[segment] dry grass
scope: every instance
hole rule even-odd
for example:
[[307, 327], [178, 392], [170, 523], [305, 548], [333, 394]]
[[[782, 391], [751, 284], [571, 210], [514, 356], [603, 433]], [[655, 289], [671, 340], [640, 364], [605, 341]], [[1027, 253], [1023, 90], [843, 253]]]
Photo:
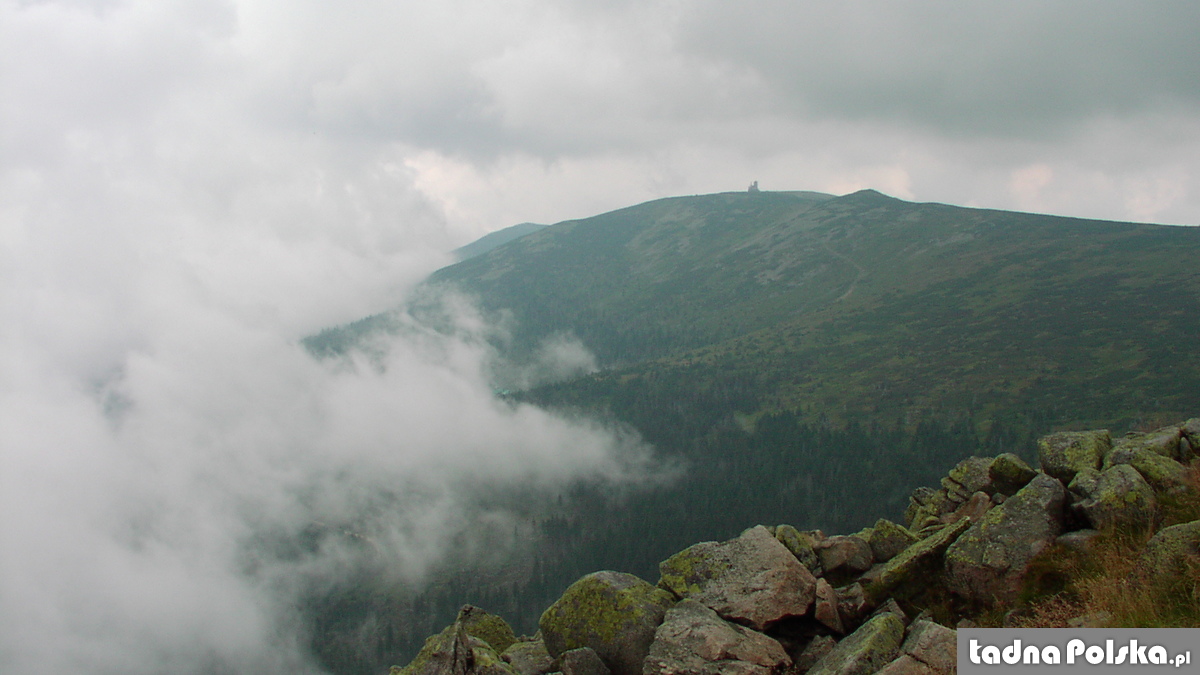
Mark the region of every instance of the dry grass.
[[[1101, 533], [1080, 553], [1057, 545], [1031, 563], [1020, 618], [1012, 623], [1021, 627], [1065, 627], [1083, 617], [1086, 624], [1116, 627], [1200, 627], [1200, 562], [1193, 563], [1181, 574], [1166, 578], [1148, 579], [1138, 574], [1136, 567], [1146, 543], [1153, 533], [1145, 531], [1116, 530]], [[1161, 527], [1200, 519], [1200, 462], [1193, 461], [1188, 470], [1189, 491], [1162, 499], [1163, 519]]]

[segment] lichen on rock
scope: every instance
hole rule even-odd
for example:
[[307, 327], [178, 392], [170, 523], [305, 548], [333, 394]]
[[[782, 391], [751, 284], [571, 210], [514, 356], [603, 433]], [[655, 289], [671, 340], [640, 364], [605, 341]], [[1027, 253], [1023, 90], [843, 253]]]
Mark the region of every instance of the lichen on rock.
[[883, 613], [874, 617], [840, 642], [808, 671], [809, 675], [868, 675], [876, 672], [897, 657], [904, 637], [905, 629], [903, 621], [892, 613]]
[[1188, 573], [1200, 568], [1200, 520], [1165, 527], [1154, 535], [1145, 546], [1134, 572], [1135, 578], [1141, 581], [1159, 582], [1181, 579]]
[[680, 673], [699, 675], [734, 673], [749, 675], [769, 675], [791, 665], [792, 661], [779, 642], [762, 633], [723, 620], [711, 609], [693, 600], [683, 600], [670, 609], [657, 631], [643, 670], [644, 675], [664, 675]]
[[1128, 464], [1117, 464], [1098, 474], [1087, 472], [1071, 483], [1073, 489], [1084, 498], [1073, 506], [1098, 530], [1108, 530], [1121, 527], [1151, 529], [1158, 520], [1158, 506], [1154, 491], [1138, 471]]
[[888, 595], [904, 598], [928, 587], [933, 576], [941, 574], [943, 552], [972, 524], [966, 519], [944, 527], [934, 534], [913, 544], [883, 565], [868, 584], [866, 590], [870, 597], [878, 599]]
[[658, 585], [681, 599], [692, 598], [711, 608], [726, 619], [739, 622], [760, 630], [784, 618], [806, 614], [815, 594], [815, 576], [762, 525], [744, 531], [738, 538], [723, 542], [705, 542], [688, 548], [660, 564], [661, 578]]
[[1066, 484], [1070, 482], [1078, 471], [1086, 468], [1099, 469], [1104, 458], [1112, 447], [1112, 440], [1108, 429], [1076, 432], [1060, 432], [1047, 435], [1038, 440], [1039, 461], [1043, 471]]
[[539, 624], [547, 650], [555, 658], [571, 648], [590, 647], [597, 653], [614, 675], [638, 675], [657, 628], [674, 600], [670, 594], [633, 575], [610, 571], [588, 574], [571, 585], [555, 603], [542, 614]]
[[905, 527], [886, 519], [879, 519], [871, 530], [867, 541], [871, 549], [876, 562], [887, 562], [920, 539]]
[[989, 473], [995, 490], [1004, 495], [1011, 496], [1021, 489], [1036, 476], [1037, 472], [1018, 456], [1012, 453], [1004, 453], [994, 458], [989, 467]]
[[809, 533], [800, 531], [790, 525], [782, 524], [775, 527], [774, 535], [797, 559], [800, 563], [806, 567], [815, 575], [820, 575], [823, 571], [818, 557], [814, 550], [815, 538]]
[[1014, 496], [990, 511], [961, 535], [945, 552], [945, 566], [949, 588], [968, 600], [987, 605], [1010, 602], [1016, 598], [1026, 567], [1031, 559], [1053, 543], [1062, 530], [1065, 490], [1059, 481], [1047, 474], [1040, 474]]
[[455, 622], [436, 635], [428, 638], [417, 656], [405, 668], [394, 667], [390, 670], [395, 675], [518, 675], [511, 666], [500, 658], [499, 653], [510, 646], [515, 639], [512, 630], [504, 620], [468, 604], [461, 609]]

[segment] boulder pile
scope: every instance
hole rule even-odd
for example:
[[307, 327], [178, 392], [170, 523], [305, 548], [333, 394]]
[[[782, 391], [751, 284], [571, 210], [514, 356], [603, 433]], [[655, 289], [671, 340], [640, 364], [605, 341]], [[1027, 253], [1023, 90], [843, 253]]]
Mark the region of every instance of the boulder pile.
[[1078, 548], [1104, 530], [1120, 527], [1157, 531], [1146, 546], [1137, 573], [1146, 578], [1175, 574], [1200, 564], [1200, 520], [1159, 529], [1161, 500], [1189, 489], [1188, 468], [1200, 451], [1199, 419], [1114, 440], [1107, 431], [1059, 432], [1039, 439], [1037, 469], [1013, 454], [965, 459], [948, 472], [938, 489], [918, 488], [911, 497], [903, 525], [883, 519], [858, 533], [828, 536], [818, 530], [803, 531], [789, 525], [751, 527], [730, 541], [698, 543], [662, 561], [657, 585], [624, 573], [602, 570], [579, 579], [542, 615], [536, 636], [518, 638], [503, 620], [467, 605], [452, 625], [431, 638], [409, 666], [392, 668], [393, 675], [643, 675], [939, 674], [956, 672], [956, 627], [972, 624], [948, 608], [1000, 611], [1016, 602], [1034, 558], [1056, 544]]

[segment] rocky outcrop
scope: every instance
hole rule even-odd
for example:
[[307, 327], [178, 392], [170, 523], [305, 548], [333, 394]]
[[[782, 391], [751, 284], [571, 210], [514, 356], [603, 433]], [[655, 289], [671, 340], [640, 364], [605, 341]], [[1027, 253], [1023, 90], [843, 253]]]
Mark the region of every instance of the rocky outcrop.
[[584, 647], [565, 651], [561, 654], [557, 660], [560, 672], [564, 675], [611, 675], [611, 672], [596, 652], [590, 648]]
[[877, 672], [896, 657], [904, 639], [905, 627], [903, 621], [893, 613], [884, 613], [873, 618], [844, 639], [808, 671], [810, 675], [869, 675]]
[[1047, 474], [1040, 474], [1012, 497], [988, 513], [959, 537], [946, 551], [945, 562], [948, 584], [951, 590], [972, 601], [987, 604], [1011, 602], [1019, 591], [1026, 565], [1035, 556], [1051, 545], [1062, 530], [1064, 504], [1066, 491], [1061, 482]]
[[1003, 453], [995, 458], [989, 466], [989, 473], [993, 485], [998, 492], [1005, 495], [1013, 495], [1036, 476], [1037, 472], [1018, 456], [1012, 453]]
[[867, 571], [874, 563], [874, 557], [871, 547], [864, 538], [854, 535], [829, 537], [817, 543], [814, 547], [822, 568], [827, 575], [841, 570], [853, 574]]
[[554, 670], [553, 665], [554, 659], [550, 655], [542, 639], [539, 637], [520, 640], [514, 643], [501, 653], [501, 659], [510, 665], [518, 675], [546, 675]]
[[930, 536], [910, 546], [887, 563], [873, 575], [867, 586], [867, 591], [871, 597], [878, 599], [890, 596], [906, 598], [928, 587], [932, 579], [937, 579], [941, 574], [943, 552], [972, 524], [970, 520], [963, 520], [944, 527]]
[[696, 601], [688, 599], [680, 602], [668, 611], [664, 621], [657, 631], [643, 670], [644, 675], [668, 675], [680, 672], [715, 675], [729, 673], [752, 675], [771, 675], [792, 664], [792, 660], [777, 641], [759, 632], [725, 621], [711, 609]]
[[1145, 548], [1134, 572], [1135, 577], [1139, 580], [1152, 582], [1170, 577], [1186, 578], [1188, 572], [1200, 569], [1200, 520], [1164, 528], [1151, 538]]
[[775, 527], [775, 536], [797, 559], [807, 569], [813, 574], [818, 575], [822, 573], [821, 563], [813, 545], [822, 538], [815, 533], [802, 532], [790, 525], [782, 524]]
[[1119, 464], [1127, 464], [1134, 468], [1157, 493], [1168, 493], [1178, 491], [1186, 486], [1186, 468], [1179, 462], [1157, 451], [1152, 447], [1133, 445], [1119, 445], [1104, 459], [1104, 468], [1108, 469]]
[[[662, 562], [657, 587], [629, 574], [601, 571], [579, 579], [541, 616], [539, 636], [517, 639], [504, 621], [468, 605], [451, 626], [429, 640], [413, 662], [392, 672], [407, 675], [623, 675], [782, 675], [860, 673], [943, 675], [956, 672], [957, 626], [1021, 617], [1021, 598], [1050, 559], [1087, 555], [1097, 538], [1152, 532], [1183, 497], [1195, 500], [1195, 466], [1187, 466], [1200, 448], [1200, 417], [1182, 424], [1112, 440], [1107, 431], [1054, 433], [1038, 441], [1040, 472], [1014, 454], [967, 458], [953, 467], [937, 488], [920, 488], [912, 494], [903, 526], [883, 518], [857, 533], [831, 536], [787, 525], [751, 527], [730, 541], [697, 543]], [[1119, 583], [1167, 590], [1165, 598], [1190, 597], [1195, 571], [1200, 568], [1200, 520], [1163, 527], [1146, 544], [1134, 570]], [[1096, 611], [1069, 619], [1072, 626], [1104, 625], [1112, 616]]]
[[882, 563], [889, 561], [913, 544], [919, 541], [919, 537], [906, 528], [886, 519], [879, 519], [870, 531], [867, 537], [867, 542], [871, 549], [875, 561]]
[[1123, 526], [1129, 526], [1145, 529], [1151, 528], [1158, 519], [1157, 501], [1153, 490], [1137, 470], [1127, 464], [1117, 464], [1102, 472], [1090, 469], [1080, 472], [1068, 487], [1082, 499], [1072, 506], [1095, 528], [1100, 530]]
[[903, 654], [919, 662], [935, 673], [955, 673], [957, 662], [957, 632], [929, 620], [918, 620], [913, 623], [901, 648]]
[[1042, 471], [1064, 483], [1069, 483], [1081, 469], [1099, 469], [1106, 454], [1112, 449], [1111, 434], [1106, 429], [1097, 431], [1061, 432], [1048, 435], [1038, 441], [1039, 459]]
[[633, 575], [609, 571], [588, 574], [568, 588], [561, 598], [542, 614], [539, 624], [546, 647], [551, 656], [557, 658], [565, 651], [585, 647], [593, 649], [614, 675], [639, 675], [657, 629], [674, 600], [668, 593]]
[[392, 667], [391, 675], [464, 675], [468, 673], [476, 675], [517, 675], [510, 665], [501, 660], [499, 653], [508, 648], [515, 640], [513, 632], [505, 621], [478, 608], [468, 605], [461, 609], [455, 622], [438, 634], [429, 638], [415, 659], [405, 668]]
[[738, 538], [725, 542], [706, 542], [692, 546], [660, 564], [661, 578], [658, 585], [680, 599], [691, 598], [711, 608], [724, 618], [748, 625], [759, 630], [785, 618], [805, 615], [814, 598], [816, 580], [812, 573], [763, 526], [750, 528]]

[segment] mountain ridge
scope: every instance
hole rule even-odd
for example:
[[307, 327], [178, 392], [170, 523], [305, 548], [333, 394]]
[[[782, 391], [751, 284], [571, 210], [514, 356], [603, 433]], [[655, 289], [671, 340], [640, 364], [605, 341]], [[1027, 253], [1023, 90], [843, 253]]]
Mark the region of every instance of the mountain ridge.
[[[822, 345], [843, 347], [854, 340], [913, 342], [911, 325], [942, 333], [980, 321], [997, 339], [990, 343], [981, 336], [945, 336], [952, 345], [960, 343], [976, 364], [1005, 351], [1004, 343], [1024, 343], [1036, 351], [1046, 346], [1034, 338], [1042, 332], [1060, 342], [1070, 336], [1069, 315], [1084, 317], [1092, 336], [1080, 343], [1092, 354], [1114, 345], [1132, 347], [1133, 320], [1153, 321], [1142, 305], [1149, 302], [1161, 310], [1154, 322], [1170, 316], [1178, 333], [1200, 329], [1195, 319], [1200, 288], [1185, 263], [1200, 253], [1200, 231], [1184, 227], [1125, 223], [909, 202], [866, 190], [804, 203], [781, 201], [777, 193], [733, 193], [656, 201], [549, 228], [465, 265], [445, 267], [430, 278], [431, 284], [453, 284], [479, 299], [486, 309], [511, 308], [521, 323], [517, 336], [529, 345], [552, 330], [575, 332], [606, 367], [637, 371], [640, 363], [671, 368], [746, 362], [746, 370], [771, 371], [770, 361], [817, 359]], [[798, 406], [802, 391], [792, 383], [774, 391], [770, 410]], [[1050, 371], [1081, 365], [1061, 354], [1034, 357]], [[874, 349], [876, 380], [896, 379], [902, 371], [879, 368], [891, 357]], [[833, 396], [828, 407], [863, 406], [861, 391], [853, 397]], [[941, 359], [932, 345], [915, 345], [926, 358]], [[1046, 374], [1027, 371], [1019, 390]], [[1064, 417], [1112, 420], [1073, 412]], [[1181, 415], [1196, 401], [1170, 408]], [[748, 343], [775, 342], [756, 352]]]
[[[471, 297], [486, 319], [509, 330], [493, 347], [503, 360], [535, 359], [543, 340], [566, 333], [595, 352], [600, 371], [503, 395], [508, 399], [581, 413], [635, 432], [687, 471], [677, 484], [616, 499], [600, 486], [575, 485], [551, 513], [530, 524], [544, 543], [500, 577], [471, 569], [421, 596], [416, 606], [403, 599], [346, 600], [345, 611], [366, 626], [383, 625], [413, 646], [447, 620], [466, 598], [512, 617], [521, 630], [532, 630], [538, 614], [567, 584], [592, 569], [621, 569], [650, 579], [660, 560], [692, 542], [733, 538], [750, 522], [780, 522], [854, 533], [882, 516], [899, 520], [913, 488], [931, 484], [968, 453], [1014, 453], [1029, 462], [1036, 438], [1061, 429], [1151, 429], [1200, 410], [1200, 366], [1192, 356], [1200, 325], [1200, 229], [1092, 220], [907, 202], [869, 190], [838, 197], [767, 192], [669, 198], [550, 226], [435, 273], [405, 312], [437, 319], [441, 291]], [[314, 354], [335, 358], [371, 332], [392, 330], [397, 321], [384, 313], [321, 334], [304, 342]], [[442, 621], [413, 607], [437, 607]], [[359, 630], [347, 619], [344, 640]]]

